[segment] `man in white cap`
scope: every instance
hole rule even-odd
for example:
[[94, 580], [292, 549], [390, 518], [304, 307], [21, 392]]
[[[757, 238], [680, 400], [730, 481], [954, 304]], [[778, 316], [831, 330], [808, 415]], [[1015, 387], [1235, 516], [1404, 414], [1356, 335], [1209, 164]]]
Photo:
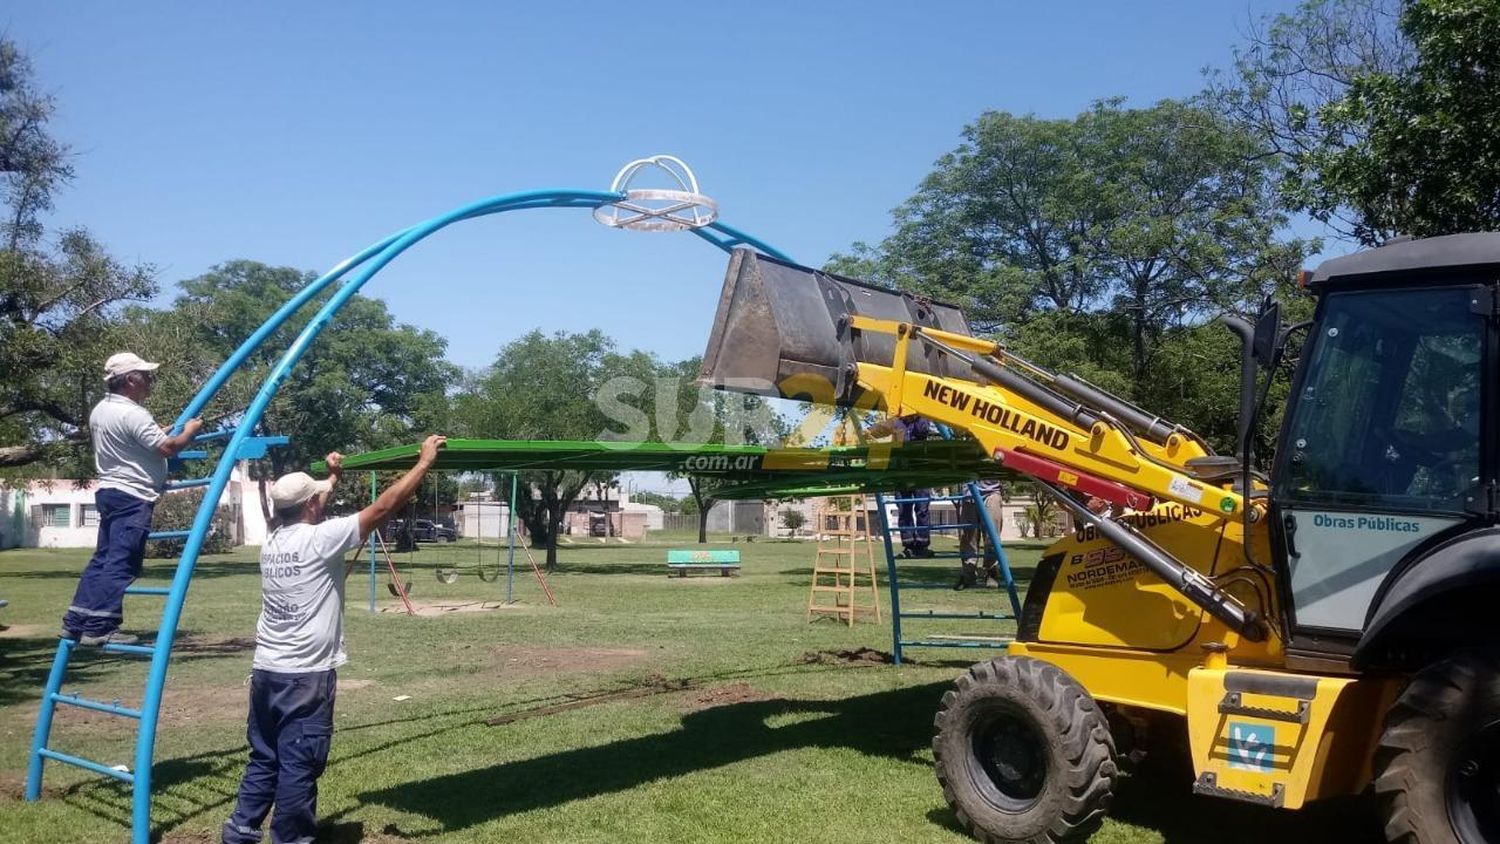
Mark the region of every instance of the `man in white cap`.
[[223, 844], [252, 844], [261, 840], [261, 826], [275, 804], [275, 814], [270, 825], [272, 842], [295, 844], [315, 841], [317, 781], [324, 768], [331, 743], [337, 668], [347, 662], [342, 631], [345, 578], [344, 555], [360, 546], [410, 499], [433, 464], [446, 438], [430, 435], [420, 447], [417, 463], [369, 506], [356, 514], [323, 521], [325, 507], [341, 474], [342, 454], [330, 453], [326, 459], [330, 477], [321, 482], [300, 471], [279, 478], [269, 491], [278, 524], [263, 544], [260, 557], [263, 603], [257, 626], [247, 729], [250, 755], [234, 811], [220, 833]]
[[154, 506], [166, 484], [167, 459], [186, 449], [202, 426], [201, 418], [188, 421], [181, 433], [171, 437], [142, 404], [152, 392], [158, 363], [145, 361], [131, 352], [113, 354], [105, 363], [106, 396], [93, 408], [88, 422], [95, 453], [98, 486], [95, 497], [99, 526], [95, 553], [84, 571], [62, 623], [62, 636], [89, 645], [136, 643], [138, 637], [120, 632], [125, 589], [140, 574]]

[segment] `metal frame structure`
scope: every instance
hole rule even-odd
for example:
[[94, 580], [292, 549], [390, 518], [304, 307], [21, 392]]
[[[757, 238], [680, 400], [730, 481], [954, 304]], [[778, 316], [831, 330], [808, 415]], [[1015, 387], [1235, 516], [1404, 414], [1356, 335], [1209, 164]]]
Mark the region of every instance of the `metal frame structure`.
[[[233, 468], [239, 460], [263, 456], [267, 447], [285, 443], [285, 438], [252, 435], [272, 399], [298, 362], [343, 306], [382, 269], [416, 243], [453, 224], [511, 211], [568, 208], [591, 210], [633, 202], [633, 191], [611, 190], [541, 189], [504, 194], [473, 202], [421, 222], [374, 243], [310, 282], [253, 332], [202, 387], [173, 423], [171, 433], [179, 433], [187, 421], [196, 417], [247, 359], [292, 316], [329, 289], [334, 291], [276, 362], [236, 426], [198, 436], [198, 442], [224, 442], [212, 475], [174, 483], [169, 488], [205, 487], [204, 499], [189, 530], [153, 533], [152, 539], [184, 539], [185, 544], [169, 587], [133, 586], [126, 593], [166, 599], [154, 643], [138, 645], [105, 645], [105, 652], [149, 658], [150, 664], [143, 699], [138, 709], [60, 693], [75, 642], [61, 639], [42, 695], [29, 762], [25, 797], [33, 801], [40, 798], [46, 760], [66, 763], [130, 784], [132, 788], [132, 842], [142, 844], [150, 842], [152, 768], [161, 702], [174, 641], [196, 563]], [[53, 712], [58, 704], [77, 706], [138, 721], [133, 767], [126, 771], [54, 750], [49, 746]], [[767, 244], [716, 219], [690, 231], [726, 252], [743, 245], [786, 261], [785, 255]], [[206, 450], [179, 455], [184, 458], [208, 459]]]

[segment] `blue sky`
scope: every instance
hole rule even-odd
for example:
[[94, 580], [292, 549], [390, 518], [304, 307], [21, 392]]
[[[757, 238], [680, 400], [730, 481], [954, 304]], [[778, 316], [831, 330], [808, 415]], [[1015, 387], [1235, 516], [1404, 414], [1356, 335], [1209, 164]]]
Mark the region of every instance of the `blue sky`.
[[[888, 231], [890, 209], [907, 197], [937, 157], [957, 145], [961, 128], [987, 108], [1067, 117], [1101, 96], [1124, 95], [1139, 104], [1196, 91], [1203, 66], [1224, 64], [1251, 15], [1288, 8], [1289, 2], [762, 2], [754, 4], [498, 3], [35, 3], [9, 3], [0, 25], [31, 54], [41, 85], [59, 100], [54, 132], [76, 150], [77, 182], [59, 197], [55, 222], [87, 224], [120, 258], [156, 264], [165, 290], [221, 261], [241, 257], [320, 270], [395, 229], [481, 196], [537, 187], [605, 188], [618, 166], [637, 156], [666, 151], [688, 160], [730, 224], [752, 232], [808, 264]], [[365, 290], [388, 301], [400, 320], [436, 330], [450, 340], [450, 358], [468, 367], [486, 364], [502, 344], [529, 329], [604, 329], [622, 343], [675, 359], [702, 352], [723, 272], [723, 255], [692, 236], [632, 234], [604, 229], [581, 211], [546, 211], [492, 218], [445, 232], [402, 257]]]

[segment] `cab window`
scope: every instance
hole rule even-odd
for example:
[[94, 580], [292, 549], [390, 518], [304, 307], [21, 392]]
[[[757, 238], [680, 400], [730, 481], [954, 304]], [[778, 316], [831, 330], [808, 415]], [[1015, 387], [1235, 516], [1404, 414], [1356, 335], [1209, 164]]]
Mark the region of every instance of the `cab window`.
[[1330, 293], [1310, 344], [1308, 368], [1292, 416], [1285, 471], [1281, 473], [1279, 496], [1285, 501], [1461, 512], [1479, 476], [1481, 369], [1485, 322], [1471, 307], [1475, 287]]

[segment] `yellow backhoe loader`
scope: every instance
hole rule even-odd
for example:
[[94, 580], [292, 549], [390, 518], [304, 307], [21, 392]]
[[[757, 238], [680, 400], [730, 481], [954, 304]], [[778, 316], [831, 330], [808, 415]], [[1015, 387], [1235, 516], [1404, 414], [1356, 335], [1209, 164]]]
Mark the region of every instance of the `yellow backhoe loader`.
[[[1200, 437], [1075, 377], [1038, 367], [971, 333], [959, 309], [742, 250], [733, 253], [704, 362], [703, 380], [721, 388], [930, 418], [969, 434], [997, 461], [1040, 482], [1072, 516], [1076, 530], [1047, 549], [1029, 586], [1015, 641], [1003, 656], [972, 666], [943, 697], [933, 740], [938, 780], [962, 824], [985, 842], [1059, 842], [1085, 839], [1103, 822], [1123, 756], [1146, 733], [1187, 740], [1196, 793], [1294, 811], [1315, 799], [1374, 791], [1391, 842], [1500, 842], [1500, 473], [1500, 232], [1403, 241], [1323, 263], [1306, 281], [1318, 304], [1311, 322], [1287, 328], [1270, 302], [1255, 324], [1228, 317], [1243, 346], [1238, 454], [1217, 456]], [[1289, 336], [1300, 334], [1301, 350], [1270, 476], [1253, 470], [1250, 431]], [[1083, 505], [1091, 497], [1110, 502], [1102, 515]]]

